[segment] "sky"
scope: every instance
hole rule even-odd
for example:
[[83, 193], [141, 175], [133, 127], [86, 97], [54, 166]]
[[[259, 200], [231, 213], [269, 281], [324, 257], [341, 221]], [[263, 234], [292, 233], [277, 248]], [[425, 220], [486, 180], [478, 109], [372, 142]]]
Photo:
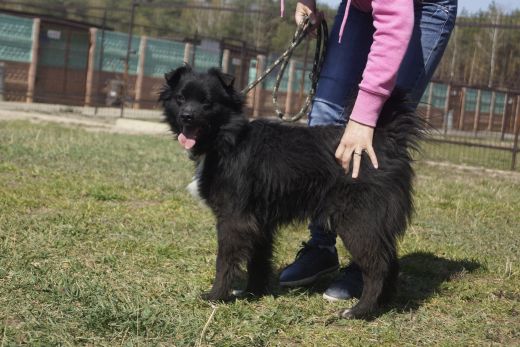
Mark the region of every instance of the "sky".
[[[459, 12], [464, 8], [471, 13], [476, 12], [480, 10], [486, 10], [491, 2], [490, 0], [458, 0], [458, 10]], [[508, 12], [516, 9], [520, 9], [520, 0], [496, 0], [495, 2], [502, 7]], [[340, 4], [340, 0], [318, 0], [318, 3], [323, 3], [327, 4], [332, 7], [336, 7]]]

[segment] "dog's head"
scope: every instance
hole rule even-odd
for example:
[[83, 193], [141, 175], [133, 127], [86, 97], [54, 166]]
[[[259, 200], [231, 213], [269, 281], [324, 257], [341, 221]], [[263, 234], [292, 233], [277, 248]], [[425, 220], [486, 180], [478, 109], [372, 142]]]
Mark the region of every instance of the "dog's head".
[[166, 82], [160, 94], [159, 99], [163, 106], [166, 119], [182, 146], [195, 154], [202, 154], [214, 145], [220, 131], [236, 119], [245, 119], [241, 115], [243, 102], [241, 96], [233, 87], [233, 77], [213, 68], [202, 74], [194, 71], [188, 64], [170, 72], [165, 75]]

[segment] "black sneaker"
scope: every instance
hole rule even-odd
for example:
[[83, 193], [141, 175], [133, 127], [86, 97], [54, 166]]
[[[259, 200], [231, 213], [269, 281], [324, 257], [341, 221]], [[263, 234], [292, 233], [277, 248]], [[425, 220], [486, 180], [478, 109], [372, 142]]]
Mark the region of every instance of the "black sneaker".
[[318, 246], [303, 242], [302, 247], [297, 253], [295, 261], [283, 269], [280, 275], [279, 282], [281, 286], [286, 286], [290, 287], [307, 285], [312, 283], [322, 276], [335, 271], [339, 268], [339, 264], [337, 252], [335, 246]]
[[340, 270], [341, 274], [335, 281], [333, 281], [322, 297], [331, 301], [345, 300], [353, 298], [358, 298], [361, 296], [363, 288], [363, 282], [362, 273], [358, 265], [351, 263], [350, 265]]

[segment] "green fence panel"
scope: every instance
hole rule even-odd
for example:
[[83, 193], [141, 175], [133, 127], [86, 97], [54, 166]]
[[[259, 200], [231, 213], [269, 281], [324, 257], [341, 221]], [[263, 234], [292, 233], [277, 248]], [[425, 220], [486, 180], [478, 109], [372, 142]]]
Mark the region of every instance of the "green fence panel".
[[221, 52], [216, 52], [212, 50], [207, 50], [197, 46], [195, 48], [194, 69], [199, 72], [204, 72], [213, 67], [220, 68], [221, 66]]
[[248, 85], [253, 82], [256, 78], [256, 74], [257, 60], [255, 59], [251, 59], [249, 64], [248, 77], [248, 81], [246, 81], [247, 85]]
[[[96, 49], [95, 53], [96, 69], [108, 72], [124, 73], [125, 61], [127, 51], [128, 35], [123, 33], [106, 31], [103, 46], [103, 60], [101, 69], [99, 65], [99, 56], [101, 51], [102, 39], [102, 35], [99, 31], [96, 37]], [[138, 54], [140, 42], [140, 37], [134, 35], [132, 39], [131, 50], [132, 52], [129, 61], [129, 74], [137, 74], [138, 58]]]
[[420, 103], [426, 105], [428, 104], [428, 98], [430, 90], [432, 83], [429, 83], [426, 88], [421, 98]]
[[83, 70], [87, 68], [89, 43], [89, 34], [85, 32], [67, 31], [56, 31], [56, 35], [49, 34], [50, 31], [40, 33], [39, 65], [49, 67], [66, 67], [69, 69]]
[[501, 115], [504, 111], [504, 109], [506, 101], [506, 94], [497, 92], [495, 97], [495, 101], [494, 114]]
[[473, 112], [476, 110], [477, 90], [468, 88], [469, 89], [466, 89], [465, 97], [464, 110], [469, 112]]
[[89, 33], [85, 32], [71, 32], [70, 44], [68, 56], [68, 60], [67, 64], [68, 68], [81, 70], [83, 69], [87, 69], [88, 61], [89, 39]]
[[[273, 90], [275, 86], [276, 82], [276, 77], [280, 71], [280, 67], [278, 66], [268, 75], [264, 81], [263, 84], [264, 89], [269, 90]], [[285, 73], [280, 82], [279, 87], [279, 91], [284, 92], [286, 92], [288, 88], [288, 76], [287, 71], [289, 67], [287, 66]], [[268, 57], [266, 61], [266, 67], [271, 65], [277, 58], [278, 57]]]
[[33, 20], [9, 15], [0, 14], [0, 60], [20, 62], [31, 62], [32, 40]]
[[156, 39], [148, 39], [145, 56], [144, 75], [152, 77], [163, 77], [165, 73], [169, 72], [171, 70], [183, 65], [185, 43]]
[[446, 99], [447, 95], [447, 85], [443, 84], [436, 83], [432, 83], [433, 92], [432, 93], [432, 106], [435, 108], [444, 108], [445, 106]]
[[50, 36], [46, 31], [41, 31], [40, 35], [38, 64], [41, 66], [52, 67], [64, 67], [66, 62], [66, 56], [65, 56], [67, 44], [67, 38], [65, 32], [57, 32], [61, 34], [58, 36]]
[[[475, 111], [476, 109], [478, 90], [476, 89], [466, 89], [465, 110], [471, 112]], [[491, 111], [491, 107], [492, 91], [483, 90], [481, 91], [480, 108], [480, 113], [488, 113]], [[506, 93], [496, 92], [495, 97], [495, 101], [494, 114], [499, 115], [503, 113], [506, 100], [505, 100]]]
[[[303, 68], [304, 66], [303, 62], [297, 61], [295, 69], [295, 74], [292, 87], [293, 92], [299, 92], [301, 88], [301, 84], [302, 76], [304, 72]], [[264, 81], [264, 88], [268, 90], [273, 90], [276, 82], [276, 77], [279, 71], [279, 66], [273, 70], [273, 71]], [[304, 89], [304, 93], [309, 93], [312, 83], [309, 77], [312, 68], [312, 64], [309, 63], [305, 72]], [[286, 92], [288, 88], [288, 82], [289, 64], [288, 64], [285, 71], [281, 81], [280, 82], [279, 91]], [[272, 58], [267, 61], [266, 67], [270, 65], [274, 62], [276, 58]]]
[[482, 92], [481, 90], [480, 107], [480, 112], [485, 113], [489, 113], [491, 109], [491, 101], [492, 95], [491, 91], [487, 91], [483, 90]]

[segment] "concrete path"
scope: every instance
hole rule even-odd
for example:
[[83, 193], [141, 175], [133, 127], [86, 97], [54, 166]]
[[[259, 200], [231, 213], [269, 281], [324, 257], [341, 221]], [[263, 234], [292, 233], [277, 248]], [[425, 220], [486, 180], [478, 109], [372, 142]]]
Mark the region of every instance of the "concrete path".
[[71, 126], [80, 126], [90, 131], [102, 131], [114, 133], [139, 134], [145, 134], [171, 136], [167, 124], [154, 120], [147, 121], [132, 119], [108, 117], [96, 117], [79, 115], [75, 113], [71, 113], [70, 115], [41, 113], [34, 110], [29, 111], [0, 109], [0, 120], [28, 120], [32, 122], [53, 122]]

